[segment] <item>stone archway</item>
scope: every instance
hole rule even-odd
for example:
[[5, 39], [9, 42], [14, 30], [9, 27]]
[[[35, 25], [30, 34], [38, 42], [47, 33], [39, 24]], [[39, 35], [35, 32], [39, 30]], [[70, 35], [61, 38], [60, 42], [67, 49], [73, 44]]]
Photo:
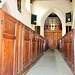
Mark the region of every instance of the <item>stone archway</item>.
[[8, 13], [9, 13], [10, 15], [11, 11], [7, 2], [6, 2], [2, 5], [2, 9]]
[[[53, 12], [59, 17], [62, 23], [62, 37], [66, 32], [65, 19], [65, 13], [64, 13], [59, 9], [55, 7], [51, 7], [42, 17], [40, 21], [40, 25], [42, 26], [41, 29], [41, 34], [43, 34], [44, 37], [44, 26], [45, 21], [49, 14], [51, 14]], [[43, 29], [42, 30], [42, 28], [43, 28]], [[43, 31], [43, 32], [42, 32], [42, 31]]]

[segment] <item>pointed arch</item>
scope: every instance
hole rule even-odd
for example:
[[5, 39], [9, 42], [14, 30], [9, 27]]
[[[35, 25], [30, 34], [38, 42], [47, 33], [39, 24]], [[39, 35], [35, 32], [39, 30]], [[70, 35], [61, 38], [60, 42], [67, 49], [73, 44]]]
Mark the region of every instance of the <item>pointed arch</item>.
[[9, 4], [6, 2], [2, 5], [2, 9], [8, 13], [10, 14], [11, 12]]
[[[48, 11], [45, 12], [45, 13], [40, 20], [40, 24], [43, 28], [44, 29], [44, 24], [46, 19], [49, 16], [49, 14], [51, 14], [53, 11], [60, 19], [62, 23], [62, 28], [64, 29], [62, 30], [62, 35], [64, 35], [66, 33], [66, 29], [65, 28], [66, 28], [66, 25], [65, 25], [65, 13], [63, 13], [63, 11], [60, 10], [61, 10], [53, 6], [53, 7], [51, 7], [50, 9], [48, 9]], [[42, 33], [40, 33], [44, 35], [44, 32], [41, 31]], [[64, 27], [64, 28], [63, 27]], [[42, 29], [41, 29], [42, 30]], [[64, 30], [64, 31], [63, 30]]]

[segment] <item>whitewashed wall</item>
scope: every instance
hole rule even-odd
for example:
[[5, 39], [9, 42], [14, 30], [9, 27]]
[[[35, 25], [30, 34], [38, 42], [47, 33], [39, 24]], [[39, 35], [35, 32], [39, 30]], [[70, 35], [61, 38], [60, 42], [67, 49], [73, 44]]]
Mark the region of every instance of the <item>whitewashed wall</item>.
[[[41, 35], [44, 36], [44, 26], [45, 20], [48, 16], [50, 14], [53, 12], [55, 12], [61, 20], [62, 22], [63, 27], [62, 34], [64, 35], [66, 32], [66, 27], [65, 18], [65, 14], [66, 12], [70, 12], [71, 10], [71, 5], [69, 1], [67, 0], [58, 0], [44, 1], [34, 1], [31, 7], [30, 6], [29, 2], [31, 1], [29, 0], [22, 0], [22, 13], [19, 13], [17, 9], [17, 0], [2, 0], [2, 4], [0, 4], [0, 8], [2, 8], [7, 12], [13, 16], [17, 19], [19, 20], [26, 25], [33, 29], [35, 28], [33, 27], [35, 26], [31, 25], [31, 12], [29, 11], [33, 11], [32, 12], [32, 13], [37, 15], [37, 25], [40, 26], [41, 26], [41, 30], [39, 31], [41, 31]], [[75, 7], [75, 6], [73, 3], [72, 5]], [[31, 9], [32, 6], [32, 10]], [[73, 12], [75, 12], [74, 10]], [[75, 18], [74, 16], [73, 18]], [[75, 3], [75, 0], [74, 1]]]
[[71, 5], [69, 1], [67, 0], [52, 0], [50, 1], [37, 1], [33, 2], [32, 9], [32, 13], [37, 15], [37, 25], [41, 26], [41, 35], [44, 36], [44, 24], [45, 20], [48, 16], [50, 14], [53, 12], [57, 14], [60, 19], [61, 19], [62, 23], [63, 27], [62, 25], [63, 29], [62, 32], [62, 36], [66, 33], [66, 29], [65, 16], [66, 11], [67, 12], [71, 12]]
[[75, 28], [75, 0], [72, 0], [72, 28]]
[[30, 6], [30, 0], [21, 0], [22, 2], [21, 3], [22, 7], [21, 5], [21, 12], [22, 10], [21, 14], [17, 9], [17, 0], [2, 0], [2, 5], [0, 5], [0, 7], [14, 17], [26, 25], [31, 28], [33, 28], [31, 24], [31, 19]]

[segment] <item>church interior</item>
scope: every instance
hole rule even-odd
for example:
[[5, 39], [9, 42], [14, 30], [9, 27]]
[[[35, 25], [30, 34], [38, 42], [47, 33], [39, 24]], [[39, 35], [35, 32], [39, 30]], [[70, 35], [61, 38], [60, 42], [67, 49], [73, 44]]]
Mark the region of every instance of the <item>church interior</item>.
[[75, 75], [75, 0], [0, 0], [0, 75]]

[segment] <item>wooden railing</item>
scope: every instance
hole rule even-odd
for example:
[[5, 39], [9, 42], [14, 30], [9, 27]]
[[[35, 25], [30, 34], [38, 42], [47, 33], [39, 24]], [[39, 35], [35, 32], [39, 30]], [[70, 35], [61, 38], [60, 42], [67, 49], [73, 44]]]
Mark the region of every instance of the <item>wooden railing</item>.
[[44, 38], [40, 35], [38, 34], [30, 28], [25, 25], [19, 21], [8, 14], [1, 9], [0, 10], [0, 16], [1, 14], [0, 20], [1, 24], [0, 22], [0, 75], [22, 75], [27, 72], [32, 65], [34, 65], [34, 64], [39, 58], [43, 53], [43, 42]]
[[[62, 55], [63, 57], [75, 75], [75, 29], [72, 30], [69, 33], [66, 34], [61, 38], [62, 39], [62, 42], [59, 42], [60, 41], [60, 39], [58, 40], [58, 48], [60, 52], [60, 45], [61, 45], [61, 49], [63, 49], [61, 50], [62, 51]], [[60, 43], [60, 44], [59, 43]], [[61, 44], [62, 44], [62, 45]]]

